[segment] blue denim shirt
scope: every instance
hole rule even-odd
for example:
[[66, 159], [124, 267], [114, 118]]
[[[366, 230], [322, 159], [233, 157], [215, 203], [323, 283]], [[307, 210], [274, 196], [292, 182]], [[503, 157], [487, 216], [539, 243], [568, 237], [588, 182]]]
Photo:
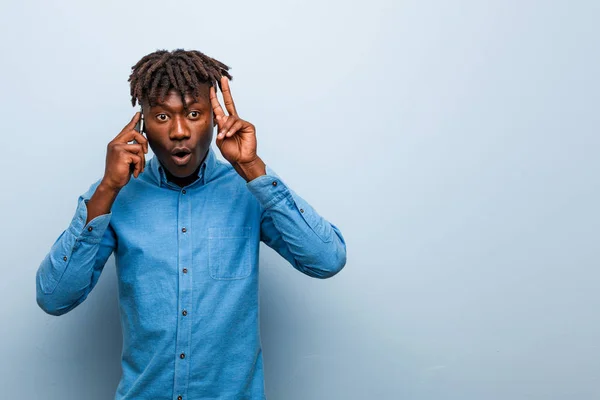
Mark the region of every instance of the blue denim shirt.
[[346, 245], [340, 230], [317, 213], [315, 209], [299, 196], [267, 165], [266, 174], [247, 183], [229, 163], [218, 160], [211, 147], [199, 171], [199, 179], [182, 188], [168, 181], [157, 157], [147, 160], [144, 172], [121, 189], [109, 213], [95, 217], [86, 225], [88, 201], [101, 181], [96, 181], [78, 200], [76, 211], [69, 226], [55, 241], [36, 273], [37, 302], [44, 311], [53, 315], [64, 314], [81, 304], [95, 286], [109, 256], [114, 252], [117, 277], [123, 344], [121, 364], [122, 374], [114, 399], [265, 399], [262, 352], [259, 329], [258, 263], [260, 241], [271, 247], [300, 272], [315, 278], [328, 278], [339, 272], [346, 264]]

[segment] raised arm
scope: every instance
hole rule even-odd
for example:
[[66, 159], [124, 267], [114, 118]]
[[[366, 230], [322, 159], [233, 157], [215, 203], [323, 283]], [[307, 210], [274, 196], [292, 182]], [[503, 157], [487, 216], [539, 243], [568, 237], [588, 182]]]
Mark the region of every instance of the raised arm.
[[[129, 182], [132, 174], [137, 178], [145, 166], [145, 155], [148, 150], [147, 139], [133, 128], [140, 118], [140, 113], [136, 113], [132, 119], [114, 139], [107, 146], [106, 166], [103, 178], [91, 185], [87, 192], [79, 196], [76, 212], [68, 228], [60, 234], [41, 263], [36, 274], [36, 296], [38, 305], [47, 313], [53, 315], [61, 315], [71, 310], [84, 301], [96, 284], [108, 258], [116, 246], [116, 236], [110, 224], [112, 206], [121, 188]], [[133, 140], [138, 143], [127, 143]]]

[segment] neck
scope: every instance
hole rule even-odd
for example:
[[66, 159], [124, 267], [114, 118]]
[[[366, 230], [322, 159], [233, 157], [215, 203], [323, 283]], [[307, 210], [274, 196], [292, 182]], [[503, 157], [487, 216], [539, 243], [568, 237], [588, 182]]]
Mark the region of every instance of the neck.
[[165, 168], [163, 168], [168, 181], [173, 183], [181, 187], [184, 187], [190, 184], [199, 179], [198, 175], [202, 164], [200, 164], [196, 170], [190, 175], [186, 177], [177, 177], [173, 175]]

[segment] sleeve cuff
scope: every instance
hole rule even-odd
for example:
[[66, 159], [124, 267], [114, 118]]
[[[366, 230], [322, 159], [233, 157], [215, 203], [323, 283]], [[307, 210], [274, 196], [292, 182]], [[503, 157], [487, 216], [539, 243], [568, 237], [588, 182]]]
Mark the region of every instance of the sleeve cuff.
[[85, 196], [80, 197], [78, 206], [69, 228], [72, 234], [80, 241], [84, 241], [90, 243], [99, 243], [101, 240], [109, 224], [112, 215], [112, 211], [107, 214], [100, 215], [89, 221], [86, 226], [85, 222], [87, 219], [87, 203], [90, 199]]
[[282, 199], [291, 196], [289, 189], [273, 169], [266, 165], [266, 174], [258, 177], [246, 183], [246, 186], [259, 202], [263, 208], [268, 209]]

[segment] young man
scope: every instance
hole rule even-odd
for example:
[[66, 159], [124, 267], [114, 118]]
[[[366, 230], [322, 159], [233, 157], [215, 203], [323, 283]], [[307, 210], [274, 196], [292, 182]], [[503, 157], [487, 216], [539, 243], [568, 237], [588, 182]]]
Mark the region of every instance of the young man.
[[[65, 314], [83, 302], [95, 286], [109, 256], [114, 252], [118, 282], [121, 323], [123, 334], [122, 373], [115, 399], [264, 399], [263, 361], [259, 330], [258, 265], [260, 240], [271, 247], [302, 273], [315, 278], [328, 278], [339, 272], [346, 264], [346, 245], [340, 230], [317, 213], [315, 209], [299, 196], [258, 156], [255, 126], [239, 117], [230, 91], [228, 66], [200, 52], [179, 49], [172, 52], [162, 50], [146, 55], [134, 66], [130, 77], [132, 104], [141, 103], [145, 126], [143, 132], [136, 131], [135, 126], [141, 116], [139, 112], [108, 145], [104, 176], [79, 197], [75, 214], [69, 226], [57, 239], [40, 265], [36, 276], [37, 302], [44, 311], [53, 315]], [[216, 145], [228, 163], [218, 160], [211, 146], [215, 125], [218, 131]], [[217, 83], [223, 94], [224, 108], [216, 96]], [[149, 146], [155, 157], [145, 161]]]

